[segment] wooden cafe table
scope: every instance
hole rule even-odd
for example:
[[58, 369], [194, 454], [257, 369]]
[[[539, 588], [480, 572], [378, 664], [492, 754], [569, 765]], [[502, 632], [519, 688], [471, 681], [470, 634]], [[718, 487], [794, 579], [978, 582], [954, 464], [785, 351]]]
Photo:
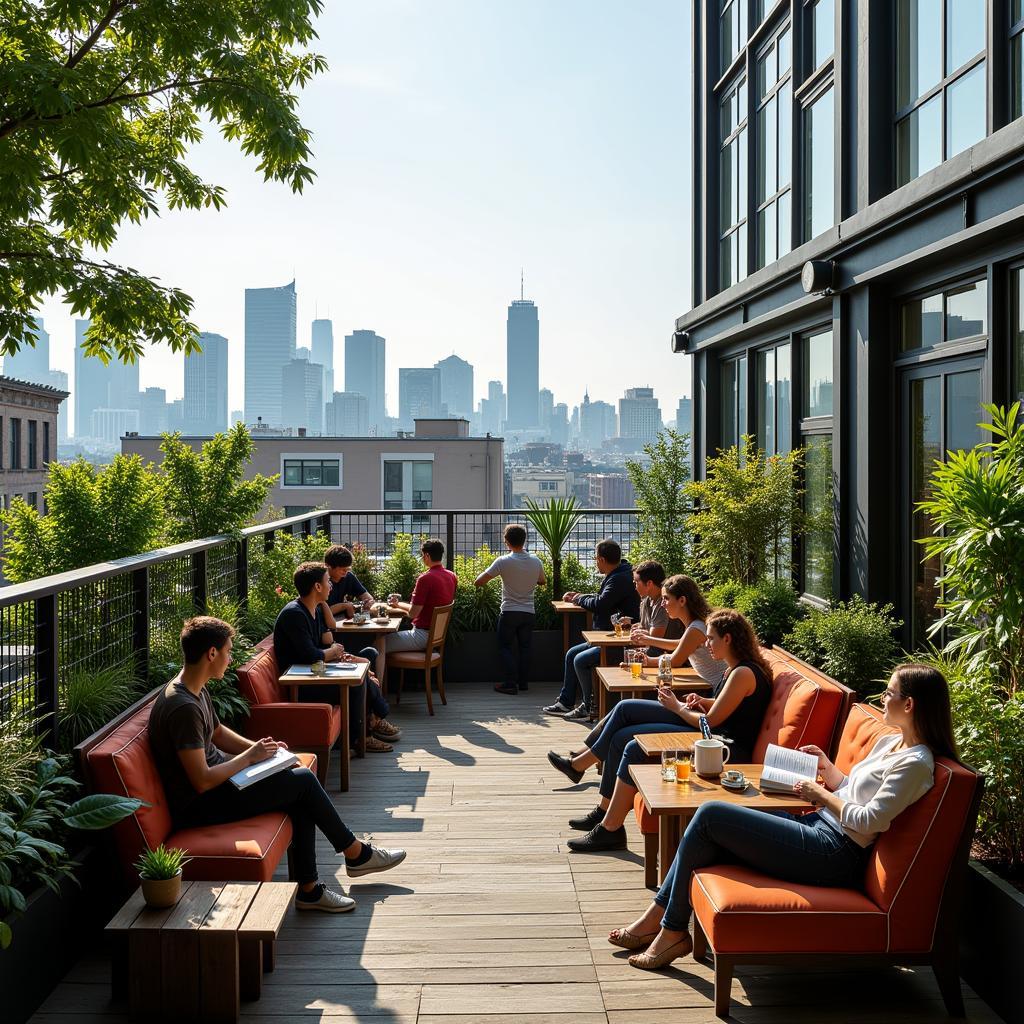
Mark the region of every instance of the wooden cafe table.
[[[597, 720], [603, 719], [610, 709], [618, 700], [656, 691], [658, 687], [656, 668], [646, 668], [639, 677], [633, 677], [628, 670], [617, 665], [599, 667], [595, 670], [597, 679]], [[678, 693], [705, 692], [711, 689], [710, 685], [691, 668], [678, 668], [673, 670], [672, 690]]]
[[[728, 764], [726, 768], [741, 770], [749, 783], [743, 792], [728, 790], [722, 785], [720, 777], [708, 778], [700, 776], [691, 768], [689, 781], [682, 783], [663, 781], [660, 764], [631, 764], [630, 773], [648, 812], [656, 817], [659, 825], [659, 854], [658, 877], [662, 883], [673, 860], [686, 827], [695, 813], [704, 803], [716, 800], [765, 811], [784, 810], [790, 811], [811, 810], [815, 805], [792, 794], [762, 793], [759, 786], [763, 764]], [[677, 740], [675, 749], [683, 749], [685, 745]], [[698, 738], [693, 733], [690, 740]]]
[[600, 655], [599, 665], [606, 666], [609, 662], [609, 652], [613, 653], [615, 662], [622, 660], [622, 653], [628, 648], [633, 648], [641, 646], [631, 642], [628, 631], [621, 636], [616, 635], [614, 629], [604, 630], [589, 630], [582, 631], [582, 637], [585, 642], [599, 649]]
[[585, 614], [585, 628], [590, 629], [593, 617], [591, 612], [572, 603], [560, 600], [553, 600], [552, 606], [556, 613], [562, 616], [563, 628], [563, 656], [570, 646], [570, 617], [575, 614]]
[[[351, 619], [340, 620], [332, 632], [335, 638], [344, 645], [348, 653], [359, 654], [353, 648], [365, 641], [378, 649], [381, 658], [386, 666], [387, 638], [398, 632], [402, 623], [402, 614], [390, 615], [387, 622], [381, 622], [372, 617], [367, 623], [357, 624]], [[385, 693], [385, 680], [382, 675], [378, 682]], [[350, 641], [345, 638], [352, 635], [358, 636], [360, 640]]]
[[[295, 665], [279, 678], [279, 684], [288, 691], [290, 700], [296, 701], [299, 687], [333, 687], [339, 689], [340, 724], [340, 791], [345, 792], [349, 790], [350, 746], [349, 704], [345, 689], [359, 685], [367, 678], [369, 663], [359, 662], [354, 669], [331, 671], [335, 663], [327, 663], [327, 674], [319, 676], [308, 673], [309, 666]], [[365, 716], [362, 736], [357, 744], [357, 756], [365, 756]]]

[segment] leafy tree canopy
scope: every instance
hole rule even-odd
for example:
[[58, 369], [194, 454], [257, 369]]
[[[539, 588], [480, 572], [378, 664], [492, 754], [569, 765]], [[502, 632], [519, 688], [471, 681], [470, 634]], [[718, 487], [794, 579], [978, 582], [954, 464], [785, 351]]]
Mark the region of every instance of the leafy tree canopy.
[[315, 37], [312, 20], [321, 10], [321, 0], [9, 0], [0, 0], [0, 354], [11, 354], [34, 337], [31, 318], [43, 297], [60, 292], [76, 314], [92, 318], [84, 346], [89, 355], [132, 361], [140, 355], [146, 338], [188, 352], [198, 350], [196, 328], [189, 320], [193, 301], [183, 291], [104, 258], [125, 219], [135, 223], [166, 208], [220, 208], [225, 201], [223, 188], [203, 181], [186, 163], [187, 150], [202, 137], [204, 123], [211, 123], [252, 158], [265, 179], [285, 183], [298, 193], [314, 175], [309, 165], [311, 135], [298, 120], [296, 91], [327, 66], [323, 58], [305, 50]]

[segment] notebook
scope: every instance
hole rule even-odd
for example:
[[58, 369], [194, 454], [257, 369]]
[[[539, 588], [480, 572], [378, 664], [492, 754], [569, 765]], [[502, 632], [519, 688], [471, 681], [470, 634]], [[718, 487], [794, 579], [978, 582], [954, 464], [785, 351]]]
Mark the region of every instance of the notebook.
[[243, 790], [255, 783], [291, 767], [299, 762], [297, 756], [289, 750], [279, 747], [273, 756], [243, 769], [231, 776], [231, 781], [238, 789]]
[[818, 758], [814, 755], [774, 744], [768, 744], [760, 781], [761, 792], [780, 792], [791, 793], [796, 782], [806, 780], [814, 781], [817, 776]]

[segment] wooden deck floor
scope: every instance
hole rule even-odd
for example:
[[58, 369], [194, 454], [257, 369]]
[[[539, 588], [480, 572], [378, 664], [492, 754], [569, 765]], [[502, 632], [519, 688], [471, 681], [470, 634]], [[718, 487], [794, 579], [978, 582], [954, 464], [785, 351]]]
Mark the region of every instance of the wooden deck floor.
[[[367, 1021], [378, 1024], [691, 1024], [713, 1021], [711, 971], [689, 959], [658, 975], [636, 971], [604, 939], [609, 928], [628, 922], [651, 898], [642, 881], [642, 842], [631, 821], [630, 851], [595, 857], [567, 853], [568, 818], [594, 806], [596, 783], [571, 788], [545, 761], [547, 749], [566, 750], [583, 736], [584, 726], [542, 716], [539, 706], [555, 698], [552, 686], [510, 699], [482, 686], [451, 686], [448, 705], [429, 718], [421, 694], [409, 693], [393, 717], [405, 732], [394, 755], [374, 755], [354, 763], [352, 791], [336, 798], [342, 815], [357, 834], [371, 833], [377, 843], [407, 847], [409, 859], [391, 873], [347, 887], [360, 906], [347, 915], [291, 914], [281, 935], [277, 971], [266, 977], [261, 1000], [243, 1005], [243, 1021], [267, 1024]], [[932, 1022], [946, 1018], [930, 971], [908, 970], [799, 972], [753, 967], [736, 971], [732, 1019], [753, 1024]], [[101, 952], [85, 958], [71, 971], [33, 1019], [40, 1024], [127, 1021], [126, 1007], [110, 1001], [108, 962]], [[1000, 1020], [968, 991], [968, 1017], [976, 1023]], [[320, 850], [321, 876], [346, 878], [326, 844]]]

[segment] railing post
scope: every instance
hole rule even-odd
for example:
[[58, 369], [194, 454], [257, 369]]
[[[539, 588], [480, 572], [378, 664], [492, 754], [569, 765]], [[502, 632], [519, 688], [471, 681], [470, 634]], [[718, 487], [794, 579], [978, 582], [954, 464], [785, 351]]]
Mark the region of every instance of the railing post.
[[150, 601], [149, 570], [147, 566], [132, 571], [132, 603], [133, 625], [132, 644], [137, 676], [144, 681], [148, 679], [149, 667], [150, 627], [149, 609]]
[[58, 742], [57, 708], [58, 704], [57, 594], [52, 593], [35, 599], [34, 604], [35, 634], [34, 638], [36, 698], [35, 703], [35, 715], [40, 721], [39, 731], [44, 745], [56, 747]]
[[243, 537], [238, 540], [236, 547], [236, 592], [239, 609], [243, 612], [247, 610], [249, 589], [248, 558], [249, 545], [247, 537]]
[[311, 518], [305, 518], [302, 523], [302, 534], [306, 537], [311, 536], [313, 531], [312, 529], [313, 521]]
[[192, 586], [193, 604], [196, 614], [204, 614], [207, 606], [207, 552], [203, 550], [192, 554]]
[[271, 530], [263, 534], [264, 548], [265, 553], [273, 550], [275, 543], [275, 531]]
[[451, 571], [454, 567], [454, 513], [448, 512], [446, 515], [446, 567]]

